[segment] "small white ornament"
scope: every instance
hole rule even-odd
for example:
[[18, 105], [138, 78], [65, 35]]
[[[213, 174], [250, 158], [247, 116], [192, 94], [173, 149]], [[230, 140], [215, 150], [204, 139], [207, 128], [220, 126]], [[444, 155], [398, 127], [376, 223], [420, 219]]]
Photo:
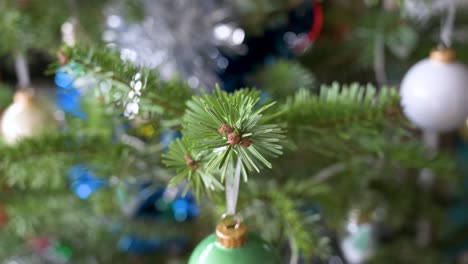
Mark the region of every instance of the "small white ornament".
[[360, 214], [359, 210], [351, 210], [350, 213], [346, 228], [347, 230], [347, 234], [341, 241], [340, 245], [345, 258], [349, 264], [358, 264], [363, 263], [371, 257], [374, 252], [376, 244], [374, 236], [374, 225], [370, 222], [361, 222], [359, 219]]
[[431, 58], [420, 61], [410, 69], [404, 78], [401, 85], [401, 94], [403, 110], [408, 119], [416, 126], [426, 131], [437, 132], [447, 132], [461, 127], [468, 116], [468, 68], [464, 65], [454, 61], [454, 52], [448, 48], [444, 50], [434, 50], [431, 54]]
[[0, 126], [3, 138], [7, 144], [12, 144], [23, 138], [31, 137], [42, 134], [47, 130], [50, 130], [56, 128], [56, 124], [52, 112], [47, 109], [31, 92], [25, 91], [17, 91], [14, 97], [14, 101], [5, 111], [2, 118]]

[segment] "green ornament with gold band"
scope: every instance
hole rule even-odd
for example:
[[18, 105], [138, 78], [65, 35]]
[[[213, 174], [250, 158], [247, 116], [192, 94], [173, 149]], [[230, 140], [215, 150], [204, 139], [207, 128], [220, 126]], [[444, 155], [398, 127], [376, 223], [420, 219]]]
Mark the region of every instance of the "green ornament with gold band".
[[281, 264], [280, 257], [274, 249], [259, 237], [254, 234], [248, 232], [245, 224], [238, 222], [239, 223], [224, 220], [216, 227], [216, 234], [211, 234], [206, 238], [196, 247], [189, 260], [188, 264], [262, 264]]

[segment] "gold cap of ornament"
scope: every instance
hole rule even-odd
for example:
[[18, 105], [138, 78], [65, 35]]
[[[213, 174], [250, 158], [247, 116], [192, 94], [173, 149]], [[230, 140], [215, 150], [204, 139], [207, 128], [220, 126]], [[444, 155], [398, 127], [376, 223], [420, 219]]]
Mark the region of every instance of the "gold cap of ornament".
[[20, 90], [15, 93], [14, 98], [14, 102], [19, 103], [28, 103], [32, 101], [34, 97], [34, 95], [32, 91], [24, 89], [25, 90]]
[[246, 225], [238, 219], [224, 219], [217, 225], [216, 230], [217, 241], [223, 246], [227, 248], [238, 248], [242, 246], [247, 242], [248, 238], [248, 233]]
[[456, 57], [456, 54], [454, 50], [449, 48], [435, 48], [431, 51], [430, 56], [430, 58], [431, 60], [443, 63], [450, 63], [454, 61]]

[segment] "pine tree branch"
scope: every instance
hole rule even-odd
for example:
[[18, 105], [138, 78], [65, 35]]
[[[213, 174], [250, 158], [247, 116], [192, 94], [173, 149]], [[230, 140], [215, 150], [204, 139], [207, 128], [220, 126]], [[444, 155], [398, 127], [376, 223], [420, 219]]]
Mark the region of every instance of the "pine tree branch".
[[[127, 90], [133, 90], [129, 83], [115, 76], [109, 76], [109, 74], [94, 70], [96, 66], [79, 59], [79, 58], [72, 60], [78, 64], [82, 65], [87, 72], [93, 77], [99, 80], [103, 81], [108, 80], [117, 85], [120, 86], [126, 87]], [[177, 117], [182, 117], [184, 113], [183, 109], [177, 108], [164, 101], [159, 99], [156, 97], [151, 97], [150, 102], [160, 106]]]
[[272, 166], [266, 157], [275, 157], [282, 154], [281, 140], [285, 138], [284, 131], [275, 123], [262, 123], [264, 112], [274, 104], [256, 106], [259, 100], [258, 92], [249, 90], [240, 90], [229, 94], [217, 88], [212, 95], [206, 95], [202, 97], [194, 97], [187, 103], [188, 109], [184, 118], [185, 125], [183, 132], [184, 138], [189, 142], [188, 147], [198, 152], [208, 153], [209, 159], [204, 168], [206, 172], [212, 173], [219, 170], [221, 175], [220, 181], [223, 181], [227, 171], [240, 159], [241, 169], [244, 180], [247, 181], [247, 172], [258, 171], [264, 166], [270, 168]]
[[293, 245], [292, 252], [299, 252], [309, 260], [313, 255], [326, 255], [328, 245], [323, 243], [327, 240], [321, 240], [316, 232], [310, 231], [314, 229], [315, 221], [309, 222], [310, 218], [304, 215], [298, 207], [298, 204], [285, 195], [282, 191], [278, 190], [279, 191], [269, 191], [268, 198], [272, 206], [277, 212], [277, 217], [280, 217], [286, 236], [291, 241], [290, 245]]
[[267, 96], [274, 100], [281, 102], [285, 100], [289, 96], [294, 94], [299, 89], [304, 89], [311, 90], [315, 88], [316, 84], [316, 77], [307, 69], [300, 65], [302, 64], [281, 60], [271, 65], [267, 66], [255, 73], [253, 79], [259, 88], [269, 88], [263, 91]]
[[382, 88], [377, 96], [376, 89], [370, 85], [366, 87], [355, 84], [348, 86], [334, 83], [330, 86], [322, 86], [319, 95], [313, 95], [310, 91], [304, 90], [299, 91], [282, 106], [283, 117], [279, 118], [285, 121], [293, 128], [298, 125], [305, 128], [309, 127], [313, 129], [333, 129], [345, 126], [358, 125], [362, 125], [366, 123], [374, 123], [387, 117], [400, 116], [399, 96], [396, 90], [387, 88]]
[[[57, 135], [51, 134], [42, 137], [30, 139], [25, 139], [16, 145], [0, 149], [0, 154], [3, 158], [0, 162], [0, 169], [1, 181], [10, 186], [17, 187], [21, 189], [49, 189], [51, 190], [64, 188], [67, 184], [65, 175], [72, 165], [79, 163], [92, 163], [99, 164], [98, 168], [103, 174], [112, 175], [118, 175], [120, 166], [129, 166], [119, 161], [126, 159], [130, 153], [134, 152], [131, 147], [120, 144], [110, 142], [109, 139], [98, 136], [66, 135]], [[103, 164], [99, 162], [106, 160]]]
[[[135, 115], [146, 116], [150, 116], [155, 114], [165, 119], [170, 118], [180, 119], [184, 113], [185, 109], [185, 102], [193, 95], [193, 90], [179, 80], [165, 81], [160, 80], [158, 73], [154, 70], [138, 67], [127, 61], [122, 61], [118, 52], [104, 48], [88, 49], [84, 47], [63, 47], [63, 53], [69, 63], [73, 63], [82, 67], [81, 71], [71, 73], [76, 75], [75, 78], [84, 77], [88, 77], [96, 81], [98, 85], [97, 94], [108, 104], [125, 107], [129, 104], [134, 104], [138, 105]], [[99, 86], [108, 87], [101, 92]], [[57, 64], [50, 69], [56, 70]]]

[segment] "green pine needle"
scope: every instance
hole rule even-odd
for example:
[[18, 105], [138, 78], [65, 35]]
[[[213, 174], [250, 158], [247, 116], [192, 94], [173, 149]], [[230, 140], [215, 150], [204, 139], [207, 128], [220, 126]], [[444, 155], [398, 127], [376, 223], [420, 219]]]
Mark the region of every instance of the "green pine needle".
[[[96, 83], [96, 93], [101, 100], [115, 108], [119, 114], [130, 105], [137, 105], [136, 110], [134, 106], [132, 112], [125, 115], [132, 117], [137, 116], [154, 116], [163, 118], [176, 123], [180, 123], [180, 119], [184, 113], [185, 103], [194, 92], [186, 83], [178, 80], [162, 81], [156, 70], [149, 69], [136, 66], [130, 62], [122, 60], [119, 53], [115, 50], [110, 50], [106, 48], [97, 48], [91, 49], [84, 47], [72, 47], [64, 46], [62, 50], [69, 63], [72, 63], [82, 70], [73, 72], [75, 78], [82, 77], [88, 77]], [[56, 71], [57, 65], [53, 65], [50, 71]]]
[[176, 171], [177, 175], [173, 177], [169, 184], [172, 185], [177, 184], [187, 178], [189, 185], [195, 192], [198, 199], [202, 191], [206, 190], [206, 191], [223, 189], [223, 185], [219, 181], [210, 171], [206, 169], [206, 164], [209, 158], [206, 152], [197, 152], [193, 150], [189, 150], [188, 145], [185, 139], [179, 139], [170, 145], [168, 154], [163, 154], [163, 163], [169, 167], [173, 168]]
[[[276, 124], [263, 124], [263, 113], [275, 103], [259, 106], [259, 92], [254, 90], [242, 90], [229, 94], [217, 88], [212, 95], [198, 96], [193, 97], [187, 104], [188, 109], [184, 117], [187, 140], [193, 143], [194, 150], [211, 152], [211, 157], [208, 163], [208, 169], [220, 169], [226, 173], [228, 164], [234, 165], [240, 157], [243, 178], [247, 181], [247, 172], [255, 171], [259, 172], [263, 166], [271, 168], [271, 164], [266, 157], [275, 157], [282, 154], [282, 147], [279, 143], [285, 138], [284, 131]], [[230, 131], [222, 131], [224, 126]], [[221, 180], [225, 179], [223, 174]]]
[[283, 60], [279, 60], [273, 64], [265, 67], [254, 74], [253, 78], [259, 87], [267, 87], [267, 93], [276, 100], [282, 101], [286, 97], [295, 93], [299, 89], [306, 88], [304, 89], [311, 90], [316, 87], [316, 83], [315, 76], [307, 69], [300, 64], [296, 62]]
[[336, 82], [329, 86], [325, 85], [321, 87], [319, 95], [315, 95], [306, 89], [301, 89], [282, 106], [282, 114], [280, 119], [301, 128], [314, 129], [334, 129], [346, 126], [358, 125], [362, 125], [371, 121], [375, 123], [380, 120], [384, 120], [389, 117], [400, 115], [400, 99], [397, 90], [385, 87], [380, 89], [378, 93], [375, 87], [371, 85], [363, 86], [356, 83], [349, 85], [341, 85]]

